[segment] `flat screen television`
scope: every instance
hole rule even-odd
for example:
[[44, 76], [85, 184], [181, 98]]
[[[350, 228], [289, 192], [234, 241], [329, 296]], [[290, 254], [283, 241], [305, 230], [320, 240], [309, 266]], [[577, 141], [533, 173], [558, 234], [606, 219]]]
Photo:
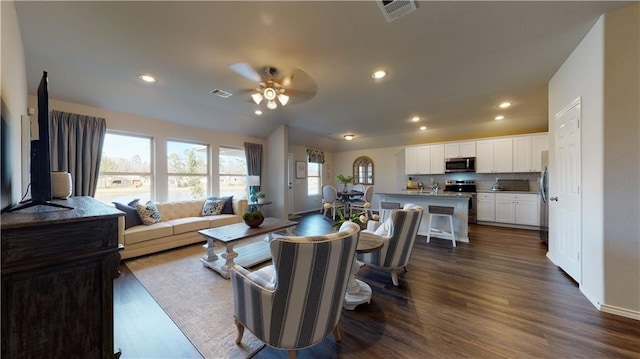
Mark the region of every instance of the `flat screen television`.
[[32, 125], [30, 156], [30, 185], [31, 199], [20, 203], [15, 207], [8, 210], [14, 211], [34, 206], [41, 205], [72, 209], [71, 207], [51, 202], [52, 198], [51, 181], [50, 156], [49, 126], [48, 85], [48, 76], [46, 71], [44, 71], [38, 87], [37, 92], [38, 113], [37, 114], [37, 131]]

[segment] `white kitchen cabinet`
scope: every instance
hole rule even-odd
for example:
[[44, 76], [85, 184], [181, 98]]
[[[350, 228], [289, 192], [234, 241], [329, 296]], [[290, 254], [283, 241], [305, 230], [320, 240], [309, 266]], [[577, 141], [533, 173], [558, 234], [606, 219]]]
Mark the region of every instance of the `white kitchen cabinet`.
[[417, 164], [418, 174], [431, 174], [431, 155], [430, 146], [419, 146], [418, 149], [417, 160]]
[[539, 225], [539, 196], [536, 194], [516, 193], [518, 194], [506, 193], [495, 193], [495, 222], [526, 225], [537, 226]]
[[445, 146], [441, 144], [442, 145], [433, 145], [429, 146], [430, 150], [430, 170], [429, 174], [445, 174]]
[[476, 155], [476, 141], [468, 141], [464, 142], [460, 142], [459, 146], [460, 148], [460, 157], [475, 157]]
[[405, 147], [405, 175], [428, 174], [443, 174], [445, 169], [444, 162], [444, 145], [429, 145], [425, 146]]
[[477, 141], [476, 144], [476, 173], [508, 173], [513, 171], [513, 140], [511, 136], [506, 138], [501, 138]]
[[412, 147], [405, 147], [405, 174], [408, 175], [425, 174], [429, 174], [431, 166], [430, 165], [430, 151], [429, 146], [416, 146]]
[[405, 147], [405, 174], [409, 175], [418, 173], [418, 147]]
[[494, 193], [477, 193], [477, 220], [482, 221], [495, 222], [495, 197]]
[[513, 137], [513, 172], [531, 172], [532, 167], [531, 162], [532, 158], [531, 149], [531, 136]]
[[444, 157], [447, 158], [476, 157], [476, 141], [464, 141], [466, 142], [461, 142], [445, 143], [445, 152]]
[[531, 142], [532, 154], [532, 172], [541, 172], [542, 168], [541, 159], [542, 152], [549, 149], [548, 140], [548, 134], [544, 133], [546, 134], [534, 135], [531, 136], [532, 140]]
[[541, 152], [548, 149], [548, 134], [541, 134], [543, 135], [519, 136], [513, 138], [513, 172], [540, 172], [541, 168]]
[[460, 154], [460, 150], [459, 143], [455, 142], [456, 143], [449, 143], [445, 144], [445, 158], [457, 158], [461, 157]]

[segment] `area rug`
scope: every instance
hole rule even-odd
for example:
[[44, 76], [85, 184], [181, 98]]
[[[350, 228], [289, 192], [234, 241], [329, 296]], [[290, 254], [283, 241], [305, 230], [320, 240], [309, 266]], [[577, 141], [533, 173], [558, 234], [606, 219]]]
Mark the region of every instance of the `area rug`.
[[204, 253], [201, 245], [191, 246], [147, 256], [125, 262], [126, 265], [162, 308], [196, 347], [205, 358], [248, 358], [263, 346], [262, 342], [246, 329], [240, 346], [234, 343], [237, 331], [233, 321], [231, 283], [210, 269], [203, 266], [199, 259]]

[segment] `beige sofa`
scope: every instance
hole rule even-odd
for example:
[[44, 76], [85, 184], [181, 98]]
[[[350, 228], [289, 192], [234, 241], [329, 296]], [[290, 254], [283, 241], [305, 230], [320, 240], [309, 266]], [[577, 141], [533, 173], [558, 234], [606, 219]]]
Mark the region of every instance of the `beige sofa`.
[[125, 247], [120, 253], [122, 259], [126, 259], [186, 245], [206, 241], [197, 231], [204, 229], [242, 222], [242, 214], [247, 211], [247, 200], [233, 197], [233, 214], [224, 214], [209, 216], [201, 216], [204, 200], [196, 200], [156, 203], [161, 216], [161, 222], [150, 225], [136, 225], [125, 230], [124, 216], [119, 218], [118, 242]]

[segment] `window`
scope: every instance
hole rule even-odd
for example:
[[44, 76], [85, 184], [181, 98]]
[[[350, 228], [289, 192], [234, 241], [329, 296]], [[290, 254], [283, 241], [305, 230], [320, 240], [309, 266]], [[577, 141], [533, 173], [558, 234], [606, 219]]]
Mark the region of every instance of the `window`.
[[228, 196], [232, 195], [236, 197], [245, 198], [248, 190], [246, 184], [247, 168], [245, 150], [240, 148], [220, 147], [219, 152], [219, 166], [220, 196]]
[[105, 136], [100, 166], [98, 183], [95, 198], [103, 202], [110, 204], [114, 202], [127, 203], [134, 199], [140, 199], [141, 204], [151, 199], [153, 183], [151, 151], [152, 147], [152, 139], [147, 137], [112, 133], [108, 132]]
[[309, 162], [307, 165], [307, 195], [309, 196], [316, 195], [320, 195], [321, 191], [321, 163]]
[[374, 177], [373, 173], [374, 167], [373, 161], [368, 157], [362, 156], [356, 159], [353, 164], [353, 169], [354, 183], [358, 184], [359, 183], [367, 185], [374, 185]]
[[209, 149], [208, 145], [194, 143], [174, 141], [167, 141], [167, 160], [168, 182], [168, 201], [176, 201], [196, 199], [203, 199], [208, 195], [209, 174], [208, 167]]

